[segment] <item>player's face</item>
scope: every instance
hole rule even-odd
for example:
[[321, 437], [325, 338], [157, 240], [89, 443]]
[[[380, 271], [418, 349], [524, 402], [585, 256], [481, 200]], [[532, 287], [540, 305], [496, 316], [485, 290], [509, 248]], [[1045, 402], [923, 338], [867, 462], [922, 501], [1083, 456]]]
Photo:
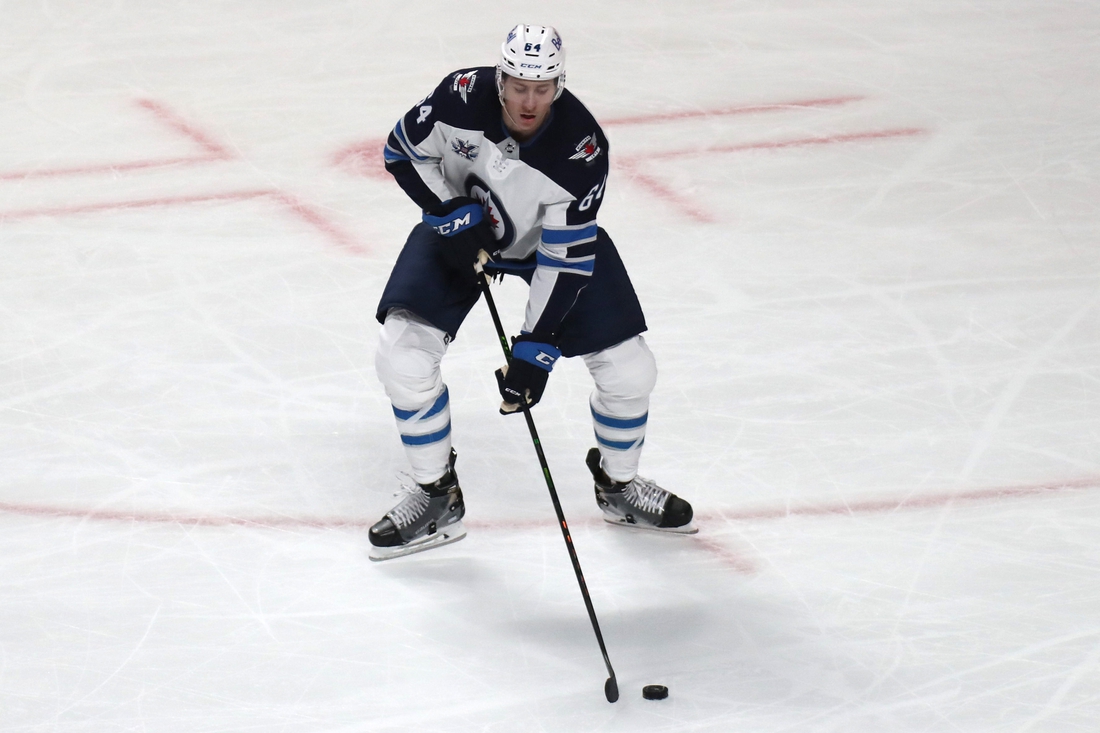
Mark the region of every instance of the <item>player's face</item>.
[[504, 121], [510, 133], [518, 140], [524, 140], [539, 130], [547, 118], [555, 96], [557, 84], [556, 80], [535, 81], [520, 79], [506, 75], [503, 79]]

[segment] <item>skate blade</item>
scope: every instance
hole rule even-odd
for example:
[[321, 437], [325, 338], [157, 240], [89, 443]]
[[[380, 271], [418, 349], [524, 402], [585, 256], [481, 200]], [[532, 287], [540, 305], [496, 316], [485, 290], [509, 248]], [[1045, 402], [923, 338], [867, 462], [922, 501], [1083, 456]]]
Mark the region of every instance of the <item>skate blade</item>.
[[666, 534], [678, 534], [689, 535], [698, 533], [698, 529], [694, 524], [694, 522], [690, 522], [683, 526], [666, 528], [627, 522], [625, 519], [604, 516], [604, 521], [613, 525], [631, 529], [655, 532]]
[[456, 542], [466, 537], [466, 531], [461, 521], [460, 521], [439, 530], [434, 534], [410, 544], [392, 548], [372, 547], [369, 557], [370, 561], [379, 562], [422, 552]]

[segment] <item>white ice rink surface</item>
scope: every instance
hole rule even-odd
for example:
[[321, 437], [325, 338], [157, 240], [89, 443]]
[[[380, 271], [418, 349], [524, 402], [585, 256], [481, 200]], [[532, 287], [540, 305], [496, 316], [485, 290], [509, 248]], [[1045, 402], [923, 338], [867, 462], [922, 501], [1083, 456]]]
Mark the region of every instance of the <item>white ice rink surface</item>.
[[[523, 2], [46, 1], [0, 3], [0, 727], [10, 732], [777, 731], [1096, 731], [1100, 713], [1100, 8], [1094, 1]], [[694, 537], [651, 536], [601, 522], [582, 457], [592, 442], [583, 364], [563, 361], [535, 415], [623, 693], [615, 706], [603, 700], [604, 668], [524, 425], [497, 415], [493, 371], [502, 360], [485, 306], [476, 307], [445, 363], [470, 534], [461, 544], [385, 564], [368, 563], [366, 528], [392, 505], [404, 462], [388, 403], [373, 373], [376, 299], [418, 210], [380, 169], [379, 144], [400, 115], [455, 67], [493, 63], [502, 36], [515, 21], [555, 23], [569, 46], [569, 84], [603, 122], [613, 146], [611, 183], [601, 214], [641, 293], [660, 370], [642, 471], [694, 502], [701, 531]], [[518, 329], [526, 290], [507, 282], [496, 291], [508, 328]], [[643, 701], [645, 683], [669, 685], [668, 701]]]

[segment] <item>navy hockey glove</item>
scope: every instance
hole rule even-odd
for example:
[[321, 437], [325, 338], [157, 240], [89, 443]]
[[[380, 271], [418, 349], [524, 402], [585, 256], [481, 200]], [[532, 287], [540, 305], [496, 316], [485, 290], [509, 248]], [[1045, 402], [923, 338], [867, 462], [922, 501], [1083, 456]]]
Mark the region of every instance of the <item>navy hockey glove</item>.
[[558, 348], [533, 335], [525, 334], [513, 339], [512, 360], [508, 366], [495, 371], [500, 392], [504, 401], [500, 408], [501, 414], [508, 415], [521, 409], [521, 395], [526, 395], [528, 406], [533, 406], [539, 402], [544, 392], [550, 372], [561, 353]]
[[441, 243], [440, 251], [448, 267], [470, 282], [476, 284], [477, 275], [473, 265], [478, 260], [478, 252], [483, 249], [490, 255], [495, 253], [497, 244], [493, 231], [485, 217], [484, 207], [478, 200], [470, 197], [455, 197], [423, 213], [423, 220], [444, 238]]

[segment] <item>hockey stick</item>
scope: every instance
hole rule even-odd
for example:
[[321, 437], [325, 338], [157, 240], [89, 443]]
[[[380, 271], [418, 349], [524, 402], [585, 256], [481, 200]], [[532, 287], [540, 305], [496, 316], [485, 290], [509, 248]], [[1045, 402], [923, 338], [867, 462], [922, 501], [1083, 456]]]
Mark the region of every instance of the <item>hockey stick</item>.
[[[612, 704], [618, 700], [619, 694], [616, 677], [612, 667], [591, 599], [554, 484], [529, 407], [525, 399], [521, 399], [521, 407], [542, 470], [588, 614], [609, 675], [604, 687], [605, 697]], [[478, 274], [478, 280], [492, 318], [507, 363], [511, 363], [512, 355], [489, 285], [489, 279], [484, 272], [481, 259], [474, 266]]]

